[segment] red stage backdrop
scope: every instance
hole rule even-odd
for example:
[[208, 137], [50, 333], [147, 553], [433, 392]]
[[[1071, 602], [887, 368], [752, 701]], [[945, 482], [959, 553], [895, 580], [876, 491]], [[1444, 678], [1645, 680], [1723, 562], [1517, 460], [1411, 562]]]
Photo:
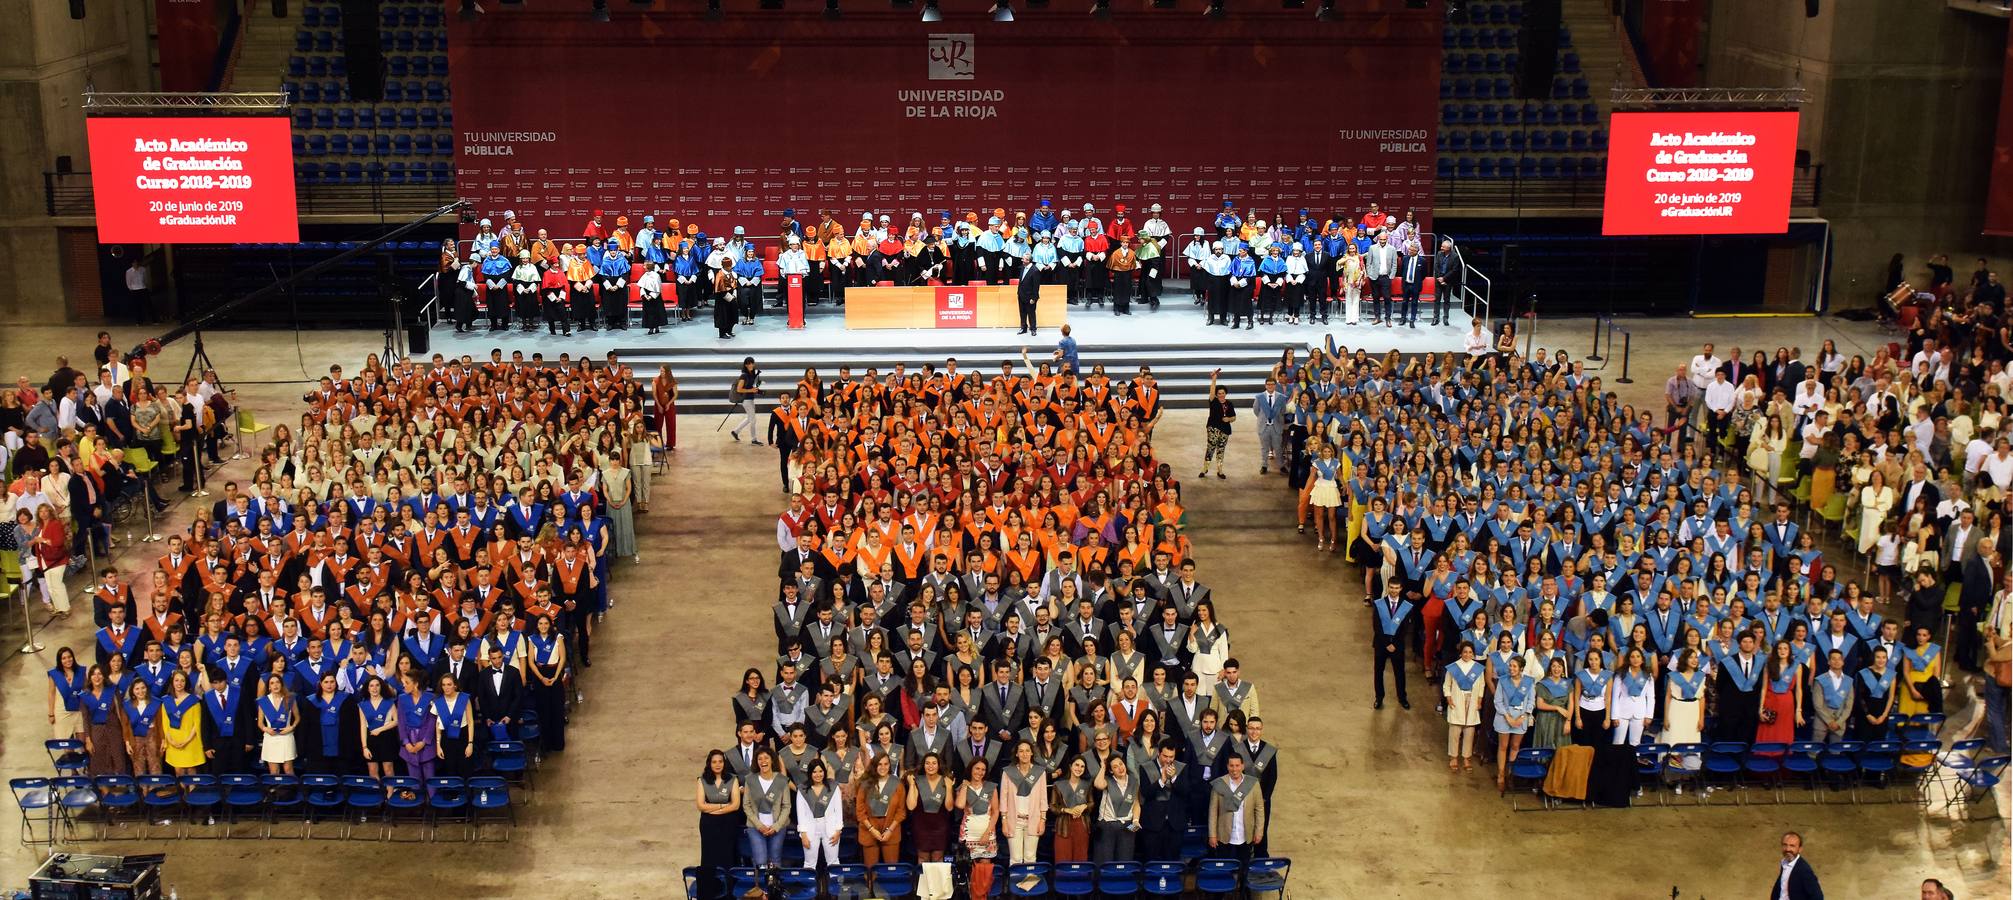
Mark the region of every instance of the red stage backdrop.
[[2002, 91], [1983, 227], [1983, 233], [2001, 236], [2013, 236], [2013, 36], [2009, 36], [2005, 57]]
[[934, 226], [941, 210], [1027, 210], [1043, 197], [1074, 208], [1091, 201], [1108, 220], [1113, 203], [1128, 203], [1136, 223], [1154, 201], [1179, 230], [1206, 223], [1227, 197], [1247, 216], [1360, 211], [1372, 201], [1431, 220], [1442, 12], [1406, 9], [1403, 0], [1348, 0], [1337, 22], [1316, 23], [1312, 10], [1235, 8], [1224, 21], [1204, 21], [1193, 4], [1163, 12], [1131, 0], [1108, 20], [1088, 18], [1079, 6], [1020, 9], [1017, 23], [992, 23], [981, 0], [944, 0], [944, 22], [921, 24], [915, 11], [849, 2], [840, 21], [826, 20], [809, 0], [788, 11], [764, 11], [729, 0], [724, 21], [706, 22], [689, 3], [675, 13], [611, 4], [615, 21], [595, 24], [573, 6], [491, 11], [472, 24], [449, 17], [458, 189], [488, 217], [513, 209], [532, 226], [574, 235], [594, 208], [613, 215], [676, 217], [716, 234], [736, 224], [768, 236], [785, 207], [811, 222], [822, 207], [850, 226], [861, 212], [888, 213], [900, 223], [917, 210]]
[[1787, 230], [1798, 121], [1797, 111], [1745, 111], [1737, 112], [1614, 112], [1611, 118], [1602, 234], [1616, 235], [1779, 234]]
[[155, 0], [155, 14], [158, 36], [159, 64], [162, 90], [173, 92], [198, 92], [207, 90], [221, 38], [221, 16], [225, 7], [219, 0]]

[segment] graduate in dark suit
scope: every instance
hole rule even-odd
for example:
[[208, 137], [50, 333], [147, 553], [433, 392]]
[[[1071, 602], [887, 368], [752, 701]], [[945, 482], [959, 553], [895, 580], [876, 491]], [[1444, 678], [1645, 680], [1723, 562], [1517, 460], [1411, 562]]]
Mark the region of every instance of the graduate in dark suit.
[[1404, 709], [1410, 709], [1406, 686], [1405, 649], [1411, 642], [1415, 616], [1413, 604], [1401, 598], [1403, 583], [1394, 577], [1386, 583], [1386, 596], [1373, 602], [1373, 644], [1375, 683], [1375, 708], [1382, 709], [1385, 695], [1384, 670], [1388, 664], [1393, 671], [1399, 703]]
[[1136, 775], [1141, 779], [1141, 861], [1179, 860], [1180, 844], [1189, 822], [1189, 811], [1198, 792], [1190, 767], [1177, 759], [1177, 753], [1172, 741], [1164, 740], [1159, 744], [1154, 763]]
[[1759, 721], [1759, 693], [1766, 661], [1756, 650], [1756, 640], [1752, 632], [1743, 632], [1739, 638], [1737, 651], [1723, 660], [1716, 676], [1717, 716], [1713, 736], [1714, 740], [1749, 742], [1754, 741]]
[[489, 733], [482, 738], [490, 740], [514, 740], [524, 700], [524, 687], [521, 676], [514, 667], [506, 666], [503, 653], [492, 653], [474, 679], [471, 692], [475, 695], [477, 725], [488, 727]]

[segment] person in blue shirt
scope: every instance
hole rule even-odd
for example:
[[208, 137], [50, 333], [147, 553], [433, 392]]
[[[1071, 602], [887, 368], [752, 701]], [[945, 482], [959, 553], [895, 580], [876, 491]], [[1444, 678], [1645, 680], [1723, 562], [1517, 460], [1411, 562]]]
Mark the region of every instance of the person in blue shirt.
[[1074, 306], [1082, 299], [1084, 255], [1084, 243], [1079, 229], [1074, 222], [1066, 222], [1058, 225], [1056, 248], [1061, 264], [1061, 276], [1067, 288], [1067, 303]]
[[605, 242], [600, 245], [598, 256], [595, 248], [590, 247], [589, 255], [595, 266], [596, 282], [600, 292], [600, 310], [602, 318], [609, 329], [626, 329], [628, 316], [628, 288], [631, 272], [631, 266], [628, 254], [617, 243]]
[[513, 268], [511, 262], [503, 257], [499, 248], [493, 244], [485, 251], [480, 267], [482, 293], [492, 332], [507, 328], [510, 308], [509, 278]]
[[1248, 247], [1238, 246], [1236, 255], [1231, 261], [1229, 272], [1229, 291], [1227, 315], [1230, 319], [1230, 327], [1235, 328], [1241, 321], [1247, 330], [1254, 328], [1253, 299], [1254, 282], [1258, 273], [1256, 261], [1250, 256]]
[[744, 245], [740, 259], [734, 266], [734, 273], [738, 286], [738, 307], [742, 324], [752, 325], [760, 305], [761, 286], [764, 275], [764, 267], [752, 245]]
[[1259, 320], [1265, 324], [1273, 324], [1284, 291], [1287, 267], [1278, 244], [1273, 244], [1267, 248], [1265, 259], [1258, 264], [1259, 294], [1260, 300], [1258, 314]]
[[1005, 246], [1005, 238], [1001, 231], [1003, 224], [998, 216], [988, 217], [987, 228], [976, 238], [979, 253], [975, 261], [980, 273], [989, 285], [1005, 284], [1010, 274]]
[[1226, 199], [1222, 205], [1222, 211], [1217, 214], [1214, 220], [1214, 226], [1222, 237], [1231, 237], [1242, 227], [1242, 218], [1237, 214], [1234, 200]]
[[1057, 220], [1049, 200], [1044, 199], [1039, 202], [1037, 210], [1029, 218], [1027, 226], [1037, 234], [1045, 234], [1055, 230]]
[[1079, 345], [1072, 335], [1070, 325], [1064, 324], [1060, 330], [1061, 336], [1057, 343], [1055, 356], [1064, 372], [1073, 375], [1080, 373]]

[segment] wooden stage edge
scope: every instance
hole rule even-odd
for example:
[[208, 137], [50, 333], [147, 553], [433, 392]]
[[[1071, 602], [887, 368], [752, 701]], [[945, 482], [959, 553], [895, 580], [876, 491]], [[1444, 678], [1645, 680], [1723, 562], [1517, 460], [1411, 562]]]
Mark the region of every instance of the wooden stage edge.
[[[1019, 327], [1017, 285], [945, 286], [906, 287], [880, 286], [847, 288], [845, 307], [845, 327], [850, 330], [893, 329], [935, 329], [954, 330]], [[1061, 327], [1068, 319], [1065, 285], [1042, 285], [1036, 311], [1037, 326], [1048, 328]]]

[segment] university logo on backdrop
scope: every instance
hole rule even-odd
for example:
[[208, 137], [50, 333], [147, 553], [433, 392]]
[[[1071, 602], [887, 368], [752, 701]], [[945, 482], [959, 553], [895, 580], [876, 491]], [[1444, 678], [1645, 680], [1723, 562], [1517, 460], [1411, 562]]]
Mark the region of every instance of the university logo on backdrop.
[[928, 39], [928, 80], [970, 81], [975, 79], [975, 43], [973, 34], [929, 34]]

